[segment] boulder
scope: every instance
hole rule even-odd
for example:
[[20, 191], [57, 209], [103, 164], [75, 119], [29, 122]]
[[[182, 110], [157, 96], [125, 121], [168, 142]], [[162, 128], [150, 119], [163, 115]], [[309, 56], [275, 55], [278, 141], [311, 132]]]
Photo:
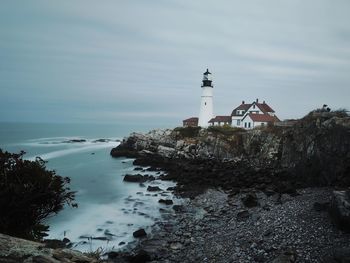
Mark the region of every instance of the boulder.
[[173, 201], [169, 199], [160, 199], [159, 202], [160, 203], [167, 205], [172, 205], [173, 203]]
[[128, 258], [128, 262], [133, 263], [142, 263], [151, 261], [151, 258], [149, 254], [144, 250], [139, 250], [141, 251], [138, 251], [136, 255], [130, 256]]
[[333, 253], [333, 257], [336, 262], [346, 263], [350, 263], [350, 247], [345, 247], [343, 248], [338, 248], [334, 249]]
[[134, 175], [126, 174], [124, 177], [123, 181], [129, 182], [133, 182], [142, 183], [150, 180], [154, 180], [155, 178], [152, 176], [147, 175], [143, 176], [144, 175], [138, 174]]
[[291, 263], [296, 262], [296, 253], [293, 251], [289, 249], [287, 249], [279, 254], [271, 263]]
[[44, 240], [45, 247], [56, 249], [57, 248], [64, 248], [66, 247], [66, 243], [69, 243], [69, 241], [67, 242], [61, 241], [63, 240], [51, 239], [48, 239]]
[[241, 199], [244, 205], [249, 208], [258, 206], [259, 205], [257, 197], [255, 193], [251, 193], [247, 194], [243, 197]]
[[143, 182], [145, 181], [144, 176], [140, 174], [134, 175], [126, 174], [124, 177], [123, 181], [130, 182]]
[[319, 203], [321, 202], [315, 202], [313, 206], [314, 210], [318, 212], [327, 211], [329, 208], [330, 203], [328, 202]]
[[247, 220], [245, 219], [249, 218], [250, 215], [248, 211], [246, 210], [242, 210], [238, 212], [237, 215], [237, 220], [240, 221]]
[[335, 225], [341, 230], [346, 232], [350, 232], [350, 192], [349, 190], [347, 191], [333, 191], [332, 194], [332, 199], [330, 204], [330, 208], [329, 210], [330, 216]]
[[162, 191], [162, 189], [157, 186], [148, 186], [147, 189], [147, 191], [154, 192], [158, 191]]
[[140, 228], [142, 229], [136, 230], [138, 231], [133, 232], [133, 236], [136, 238], [139, 238], [147, 236], [147, 234], [144, 229]]
[[54, 249], [46, 247], [45, 248], [45, 244], [40, 243], [26, 240], [9, 236], [8, 235], [0, 234], [0, 262], [21, 262], [52, 263], [66, 262], [77, 263], [97, 263], [98, 261], [85, 255], [81, 252], [64, 248], [60, 248]]
[[174, 148], [168, 147], [161, 145], [159, 145], [157, 151], [159, 155], [163, 156], [168, 158], [173, 156], [175, 154], [176, 150]]

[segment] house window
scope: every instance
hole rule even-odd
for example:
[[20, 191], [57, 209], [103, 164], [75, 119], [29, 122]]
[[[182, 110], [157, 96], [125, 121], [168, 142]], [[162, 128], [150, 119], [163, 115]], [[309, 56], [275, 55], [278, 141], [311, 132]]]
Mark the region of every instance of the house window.
[[206, 101], [205, 104], [206, 106]]
[[261, 125], [262, 127], [266, 124], [262, 122]]
[[244, 126], [246, 129], [247, 127], [247, 123], [245, 121]]
[[251, 127], [251, 123], [249, 121], [248, 126], [249, 129]]
[[240, 120], [237, 120], [237, 126], [240, 126]]
[[255, 103], [253, 106], [253, 109], [255, 109]]

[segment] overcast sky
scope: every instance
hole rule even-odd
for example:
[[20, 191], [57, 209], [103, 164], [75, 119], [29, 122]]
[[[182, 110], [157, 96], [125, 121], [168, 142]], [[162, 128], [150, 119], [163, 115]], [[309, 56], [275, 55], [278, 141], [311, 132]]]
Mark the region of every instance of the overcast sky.
[[9, 0], [0, 2], [0, 121], [59, 122], [99, 122], [103, 123], [148, 122], [177, 126], [185, 117], [198, 116], [200, 103], [202, 74], [208, 66], [214, 77], [214, 114], [227, 116], [243, 100], [250, 102], [258, 98], [267, 102], [281, 119], [301, 117], [309, 111], [326, 103], [332, 108], [350, 108], [350, 0], [306, 0], [192, 1], [185, 0], [93, 1], [82, 0], [50, 1], [25, 1]]

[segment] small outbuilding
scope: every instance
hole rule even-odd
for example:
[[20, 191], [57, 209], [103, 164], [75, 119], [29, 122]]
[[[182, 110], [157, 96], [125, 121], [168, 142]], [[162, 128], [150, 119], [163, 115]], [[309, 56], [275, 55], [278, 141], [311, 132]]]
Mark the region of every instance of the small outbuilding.
[[232, 120], [231, 116], [216, 116], [216, 117], [209, 120], [209, 124], [212, 126], [216, 126], [231, 125]]
[[193, 117], [183, 120], [183, 126], [186, 127], [194, 127], [198, 126], [198, 117]]

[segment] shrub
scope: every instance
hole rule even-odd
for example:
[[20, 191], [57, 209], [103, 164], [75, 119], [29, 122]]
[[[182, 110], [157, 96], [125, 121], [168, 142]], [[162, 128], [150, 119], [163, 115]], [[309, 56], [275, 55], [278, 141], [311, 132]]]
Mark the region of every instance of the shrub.
[[[202, 128], [198, 126], [192, 127], [194, 126], [190, 126], [186, 127], [178, 127], [174, 129], [174, 132], [176, 132], [178, 136], [176, 137], [184, 138], [193, 138], [198, 136], [199, 132], [201, 129]], [[177, 139], [179, 138], [175, 138]]]
[[45, 166], [45, 161], [39, 158], [34, 161], [23, 160], [24, 151], [17, 154], [3, 152], [0, 148], [0, 232], [19, 237], [30, 239], [39, 240], [46, 236], [49, 227], [43, 224], [43, 220], [49, 216], [58, 212], [63, 209], [65, 203], [74, 207], [78, 206], [74, 202], [75, 193], [67, 186], [70, 182], [69, 178], [56, 175], [55, 171], [47, 170]]
[[246, 130], [242, 128], [237, 127], [233, 127], [229, 125], [225, 125], [223, 126], [210, 126], [206, 129], [210, 132], [218, 134], [222, 134], [228, 136], [230, 136], [240, 132], [245, 132]]

